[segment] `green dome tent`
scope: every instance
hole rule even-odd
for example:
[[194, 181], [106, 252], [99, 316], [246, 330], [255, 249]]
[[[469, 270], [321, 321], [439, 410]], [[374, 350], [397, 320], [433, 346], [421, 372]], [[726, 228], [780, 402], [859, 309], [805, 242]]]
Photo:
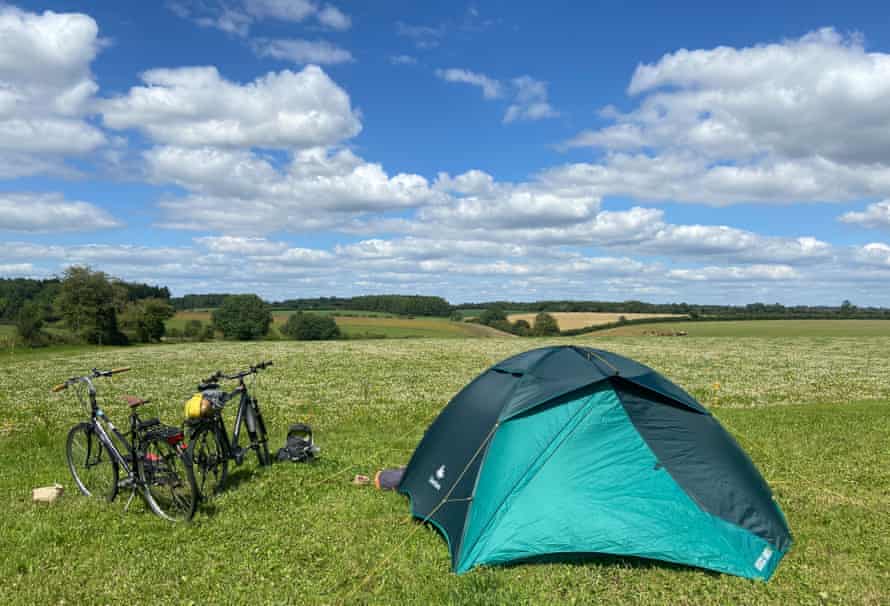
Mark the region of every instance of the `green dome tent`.
[[453, 570], [461, 574], [480, 564], [497, 564], [557, 554], [593, 553], [642, 557], [693, 566], [767, 581], [792, 542], [786, 521], [769, 488], [747, 455], [712, 415], [690, 395], [648, 367], [612, 353], [584, 347], [562, 346], [532, 350], [508, 359], [488, 369], [457, 394], [428, 429], [409, 462], [398, 490], [411, 498], [412, 515], [434, 524], [448, 540]]

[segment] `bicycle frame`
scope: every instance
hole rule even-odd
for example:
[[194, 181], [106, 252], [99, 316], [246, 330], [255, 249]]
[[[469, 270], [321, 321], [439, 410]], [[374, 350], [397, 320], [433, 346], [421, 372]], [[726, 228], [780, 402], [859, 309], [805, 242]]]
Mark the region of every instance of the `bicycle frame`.
[[[82, 493], [88, 496], [100, 496], [102, 492], [93, 493], [93, 489], [85, 487], [80, 469], [87, 471], [92, 467], [110, 465], [112, 474], [109, 491], [103, 495], [109, 500], [114, 500], [121, 488], [133, 490], [127, 508], [138, 491], [142, 492], [148, 506], [156, 515], [171, 521], [191, 520], [198, 500], [190, 456], [183, 440], [183, 433], [177, 428], [162, 425], [157, 417], [142, 421], [135, 409], [147, 401], [126, 397], [130, 405], [129, 432], [120, 431], [106, 415], [97, 402], [97, 394], [93, 379], [131, 370], [127, 367], [102, 371], [95, 368], [86, 376], [72, 377], [51, 389], [57, 393], [74, 385], [78, 402], [86, 409], [88, 420], [77, 424], [69, 431], [66, 449], [69, 468], [75, 482]], [[81, 435], [85, 445], [73, 447]], [[107, 460], [103, 459], [102, 450], [108, 450]]]
[[242, 428], [247, 425], [248, 434], [251, 434], [251, 440], [257, 431], [256, 423], [260, 422], [259, 417], [253, 414], [253, 409], [258, 407], [255, 399], [250, 396], [247, 388], [242, 377], [238, 387], [235, 391], [241, 390], [238, 409], [236, 413], [235, 424], [233, 430], [233, 444], [235, 449], [239, 449], [239, 440]]
[[[90, 414], [89, 423], [118, 466], [124, 471], [125, 477], [117, 483], [119, 487], [128, 487], [138, 483], [138, 475], [135, 468], [135, 463], [137, 456], [137, 449], [140, 445], [138, 427], [141, 422], [138, 415], [134, 410], [130, 415], [130, 425], [129, 438], [120, 431], [98, 405], [96, 398], [96, 390], [90, 378], [85, 376], [82, 380], [87, 385]], [[118, 443], [126, 449], [126, 455], [121, 453]], [[109, 433], [109, 429], [117, 441], [117, 444]], [[78, 398], [82, 401], [80, 393]]]
[[[192, 436], [201, 427], [210, 425], [217, 434], [225, 457], [239, 465], [243, 462], [244, 453], [249, 449], [240, 447], [240, 440], [242, 429], [246, 426], [251, 438], [251, 448], [259, 427], [256, 425], [262, 422], [256, 401], [250, 394], [243, 375], [241, 376], [237, 387], [231, 391], [226, 393], [226, 402], [237, 393], [239, 397], [238, 407], [236, 411], [232, 434], [230, 439], [222, 413], [222, 408], [209, 417], [190, 422]], [[261, 427], [262, 432], [265, 436], [265, 427]]]
[[243, 451], [239, 445], [241, 433], [244, 426], [247, 425], [249, 433], [255, 433], [255, 429], [251, 425], [249, 418], [248, 407], [252, 406], [251, 398], [243, 384], [231, 392], [241, 391], [232, 433], [230, 439], [221, 409], [210, 417], [191, 424], [193, 433], [199, 427], [205, 425], [211, 425], [219, 436], [226, 458], [234, 460], [239, 464]]
[[[114, 459], [115, 463], [124, 470], [127, 480], [135, 479], [135, 472], [110, 436], [107, 429], [103, 425], [103, 421], [122, 445], [126, 448], [130, 461], [135, 460], [135, 452], [131, 443], [117, 428], [97, 404], [96, 397], [96, 390], [90, 378], [86, 377], [82, 380], [87, 385], [90, 410], [90, 417], [89, 422], [99, 439]], [[81, 398], [80, 393], [77, 398]]]

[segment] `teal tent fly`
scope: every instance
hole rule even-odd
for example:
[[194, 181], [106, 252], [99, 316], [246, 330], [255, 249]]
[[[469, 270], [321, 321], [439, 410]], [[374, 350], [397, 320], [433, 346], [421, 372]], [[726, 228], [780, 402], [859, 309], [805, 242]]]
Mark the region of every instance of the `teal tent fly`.
[[411, 498], [412, 515], [435, 525], [448, 541], [452, 567], [459, 574], [478, 566], [573, 554], [603, 554], [638, 557], [688, 565], [754, 579], [768, 580], [792, 542], [787, 523], [766, 482], [737, 442], [699, 402], [651, 368], [609, 352], [584, 347], [562, 346], [532, 350], [505, 360], [488, 369], [456, 395], [431, 425], [413, 454], [398, 489]]

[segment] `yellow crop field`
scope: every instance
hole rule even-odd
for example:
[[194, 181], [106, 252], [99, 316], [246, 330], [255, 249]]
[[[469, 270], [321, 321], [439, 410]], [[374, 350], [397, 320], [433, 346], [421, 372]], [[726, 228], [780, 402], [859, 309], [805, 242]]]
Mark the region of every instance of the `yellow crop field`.
[[[676, 315], [668, 314], [622, 313], [578, 312], [554, 312], [549, 314], [556, 319], [561, 330], [570, 330], [589, 326], [613, 323], [618, 321], [622, 316], [627, 320], [633, 320], [649, 318], [676, 317]], [[521, 319], [527, 321], [530, 325], [534, 325], [535, 313], [525, 313], [521, 314], [512, 314], [507, 317], [511, 323]]]

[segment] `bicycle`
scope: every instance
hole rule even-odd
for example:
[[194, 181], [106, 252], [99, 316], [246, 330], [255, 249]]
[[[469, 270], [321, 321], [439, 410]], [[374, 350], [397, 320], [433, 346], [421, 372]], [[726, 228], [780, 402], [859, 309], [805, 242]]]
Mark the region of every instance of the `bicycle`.
[[[196, 470], [196, 476], [201, 494], [206, 497], [218, 494], [225, 484], [228, 476], [228, 463], [231, 459], [239, 466], [243, 463], [245, 454], [251, 449], [256, 452], [259, 465], [266, 466], [271, 464], [265, 423], [256, 398], [251, 395], [244, 377], [253, 376], [254, 380], [258, 372], [272, 366], [272, 361], [265, 361], [230, 375], [217, 371], [197, 385], [201, 396], [201, 415], [187, 420], [186, 425], [189, 429], [189, 451]], [[222, 414], [225, 404], [236, 397], [240, 398], [230, 441]], [[219, 391], [219, 380], [238, 380], [238, 386], [230, 392]], [[240, 433], [245, 425], [251, 444], [246, 447], [239, 446]]]
[[76, 394], [80, 404], [89, 410], [89, 420], [76, 425], [67, 433], [66, 454], [69, 469], [80, 492], [86, 496], [114, 501], [120, 489], [132, 490], [125, 511], [138, 490], [154, 514], [164, 519], [175, 522], [192, 520], [197, 505], [198, 494], [190, 457], [183, 433], [179, 428], [164, 425], [156, 418], [141, 420], [136, 409], [150, 401], [132, 396], [122, 396], [131, 409], [128, 437], [121, 433], [98, 405], [93, 380], [131, 370], [124, 368], [101, 371], [94, 368], [88, 375], [73, 377], [52, 388], [52, 392], [60, 392], [72, 386], [78, 386]]

